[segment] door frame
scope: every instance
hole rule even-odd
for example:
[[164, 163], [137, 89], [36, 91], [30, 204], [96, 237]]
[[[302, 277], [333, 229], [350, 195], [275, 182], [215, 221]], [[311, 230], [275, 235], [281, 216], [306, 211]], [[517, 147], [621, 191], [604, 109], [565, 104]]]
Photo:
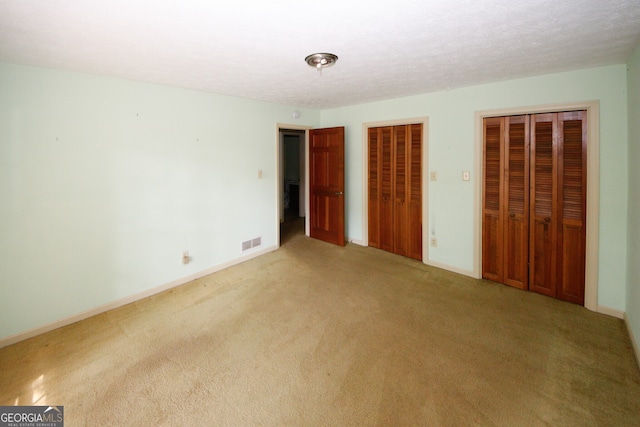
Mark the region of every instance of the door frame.
[[428, 231], [428, 155], [428, 129], [429, 120], [428, 116], [411, 118], [390, 120], [372, 122], [367, 122], [362, 124], [362, 136], [363, 140], [362, 147], [363, 170], [362, 179], [362, 204], [363, 208], [362, 217], [362, 235], [363, 237], [362, 242], [353, 241], [364, 246], [369, 246], [368, 225], [368, 196], [369, 188], [368, 184], [369, 166], [368, 160], [369, 156], [368, 144], [369, 128], [373, 128], [389, 126], [397, 126], [415, 124], [422, 124], [422, 139], [421, 174], [422, 193], [421, 197], [422, 209], [422, 262], [426, 263], [429, 258]]
[[618, 314], [598, 305], [598, 270], [599, 248], [599, 148], [599, 100], [587, 101], [501, 109], [475, 111], [475, 163], [474, 220], [474, 273], [477, 278], [482, 278], [482, 208], [483, 198], [482, 191], [483, 163], [483, 119], [489, 117], [545, 113], [578, 110], [587, 110], [587, 187], [585, 269], [585, 292], [584, 307], [590, 310], [620, 317]]
[[[304, 190], [304, 206], [305, 214], [308, 215], [309, 209], [309, 167], [308, 163], [309, 135], [309, 130], [313, 129], [313, 126], [308, 126], [280, 123], [276, 123], [276, 138], [275, 148], [276, 152], [275, 159], [276, 163], [275, 165], [276, 177], [275, 181], [276, 189], [276, 207], [275, 224], [276, 248], [279, 248], [281, 244], [280, 237], [280, 214], [282, 202], [281, 192], [284, 185], [284, 180], [281, 171], [283, 156], [283, 140], [281, 136], [282, 131], [291, 130], [304, 131], [304, 171], [301, 171], [301, 176], [304, 176], [303, 182]], [[309, 221], [305, 221], [305, 235], [310, 236], [310, 226]]]

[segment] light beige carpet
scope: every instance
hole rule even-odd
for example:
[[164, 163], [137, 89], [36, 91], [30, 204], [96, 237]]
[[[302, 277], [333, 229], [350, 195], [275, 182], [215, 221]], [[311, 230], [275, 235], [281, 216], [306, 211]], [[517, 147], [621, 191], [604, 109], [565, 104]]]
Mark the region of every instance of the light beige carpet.
[[0, 404], [64, 404], [67, 426], [305, 425], [474, 425], [533, 426], [640, 425], [640, 378], [623, 321], [539, 295], [427, 267], [421, 263], [381, 251], [354, 245], [341, 248], [298, 235], [285, 236], [280, 250], [147, 299], [0, 350]]

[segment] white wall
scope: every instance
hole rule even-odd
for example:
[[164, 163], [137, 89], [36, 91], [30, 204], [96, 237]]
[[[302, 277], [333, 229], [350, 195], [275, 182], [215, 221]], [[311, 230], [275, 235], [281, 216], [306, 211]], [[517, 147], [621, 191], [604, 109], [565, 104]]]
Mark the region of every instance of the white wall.
[[[262, 248], [273, 247], [277, 243], [276, 170], [277, 122], [311, 126], [319, 124], [319, 111], [301, 110], [301, 119], [293, 120], [291, 107], [129, 81], [5, 64], [0, 64], [0, 339], [124, 298], [237, 259], [242, 255], [241, 241], [262, 235]], [[188, 249], [193, 262], [182, 266], [181, 255]], [[263, 170], [263, 179], [257, 179], [257, 170]]]
[[[363, 123], [428, 116], [429, 123], [428, 146], [428, 169], [438, 172], [438, 181], [428, 183], [428, 221], [424, 226], [438, 238], [438, 248], [429, 248], [429, 261], [460, 271], [473, 272], [476, 253], [474, 245], [474, 226], [475, 180], [479, 179], [474, 158], [475, 149], [474, 116], [477, 111], [599, 100], [600, 106], [600, 223], [598, 304], [621, 312], [625, 310], [627, 194], [627, 124], [626, 71], [624, 65], [611, 66], [509, 81], [322, 111], [322, 126], [346, 125], [347, 233], [350, 239], [360, 240], [364, 238], [363, 221], [363, 194], [367, 189], [363, 180]], [[464, 170], [472, 172], [472, 182], [462, 182], [461, 175]]]
[[628, 219], [628, 259], [626, 314], [629, 326], [636, 345], [636, 354], [640, 361], [640, 232], [640, 170], [638, 166], [640, 162], [640, 46], [639, 44], [629, 62], [627, 76], [628, 80], [629, 142], [628, 160], [629, 170], [629, 189], [628, 196], [629, 200]]

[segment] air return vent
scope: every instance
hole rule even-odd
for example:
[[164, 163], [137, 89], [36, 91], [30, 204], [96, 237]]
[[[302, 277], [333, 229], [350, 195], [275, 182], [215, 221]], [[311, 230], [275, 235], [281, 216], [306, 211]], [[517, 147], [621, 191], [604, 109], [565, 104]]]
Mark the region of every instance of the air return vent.
[[250, 240], [244, 241], [242, 243], [242, 250], [243, 252], [251, 249], [261, 245], [261, 236], [257, 237]]

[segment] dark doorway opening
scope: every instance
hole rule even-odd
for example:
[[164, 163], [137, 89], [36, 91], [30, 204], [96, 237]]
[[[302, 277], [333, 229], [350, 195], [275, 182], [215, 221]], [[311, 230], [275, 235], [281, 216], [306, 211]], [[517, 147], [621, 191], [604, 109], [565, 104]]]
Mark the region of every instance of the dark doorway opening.
[[280, 177], [281, 187], [280, 192], [281, 196], [280, 225], [280, 245], [284, 244], [293, 237], [297, 235], [304, 235], [305, 229], [305, 190], [304, 186], [305, 180], [305, 131], [299, 130], [280, 129]]

